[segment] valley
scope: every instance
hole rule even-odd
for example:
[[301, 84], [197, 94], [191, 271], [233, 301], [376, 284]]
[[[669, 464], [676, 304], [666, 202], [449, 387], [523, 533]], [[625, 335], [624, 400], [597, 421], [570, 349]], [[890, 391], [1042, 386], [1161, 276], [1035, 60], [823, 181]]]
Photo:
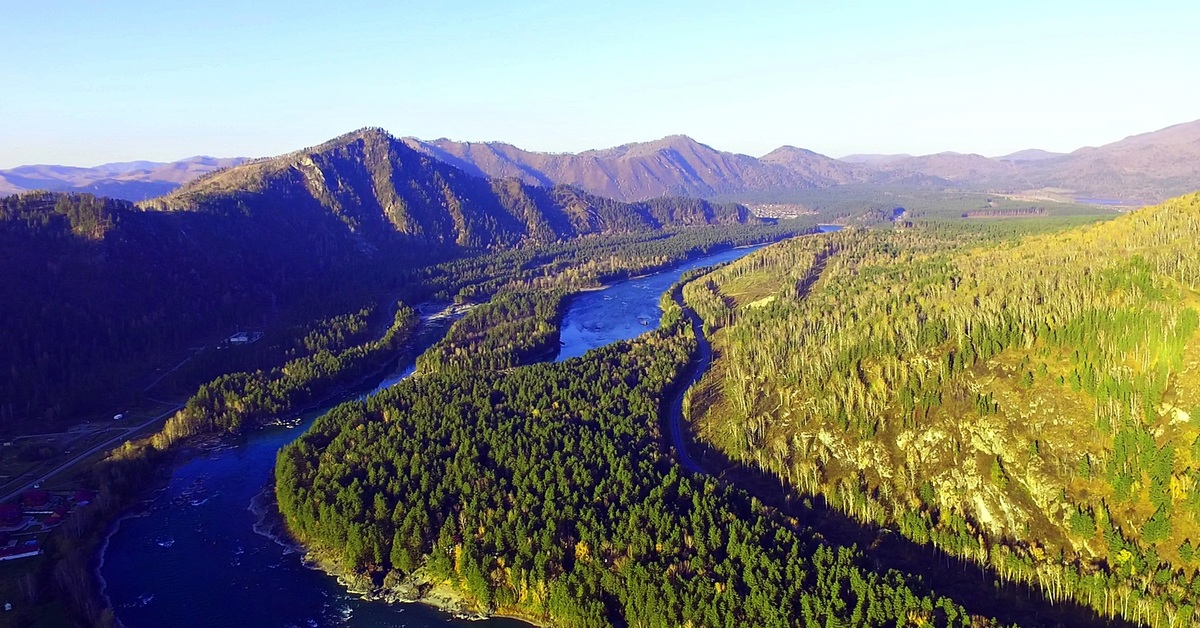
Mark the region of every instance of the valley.
[[[40, 563], [43, 580], [56, 572], [68, 612], [93, 622], [184, 623], [187, 591], [159, 590], [144, 578], [174, 551], [204, 571], [202, 552], [161, 517], [187, 510], [199, 525], [251, 495], [264, 522], [281, 510], [272, 535], [300, 543], [309, 558], [371, 598], [450, 597], [454, 610], [557, 625], [843, 622], [892, 626], [897, 619], [939, 625], [1150, 624], [1190, 617], [1190, 524], [1161, 523], [1189, 502], [1189, 459], [1169, 444], [1188, 440], [1187, 427], [1136, 427], [1163, 406], [1190, 413], [1175, 379], [1195, 311], [1171, 305], [1195, 272], [1177, 234], [1187, 234], [1189, 200], [1121, 215], [1112, 209], [1016, 195], [850, 183], [700, 199], [609, 200], [575, 187], [481, 178], [370, 127], [295, 153], [214, 171], [164, 196], [136, 204], [78, 194], [31, 193], [2, 199], [4, 242], [20, 270], [2, 287], [82, 312], [71, 334], [37, 335], [39, 310], [9, 299], [9, 352], [66, 356], [18, 374], [1, 409], [11, 434], [58, 427], [152, 393], [181, 400], [148, 435], [64, 469], [55, 484], [96, 486], [103, 498]], [[388, 607], [356, 600], [241, 523], [210, 539], [233, 546], [235, 572], [249, 546], [264, 575], [283, 559], [290, 579], [325, 592], [329, 602], [297, 608], [230, 606], [228, 617], [276, 618], [296, 612], [323, 624], [346, 610], [370, 623], [387, 620]], [[1084, 316], [1104, 293], [1126, 322], [1151, 318], [1176, 335], [1143, 341], [1126, 327], [1100, 328], [1118, 344], [1079, 345], [1101, 318]], [[1100, 284], [1076, 283], [1046, 270], [1094, 258], [1093, 247], [1130, 250], [1134, 266], [1086, 272]], [[1078, 452], [1058, 442], [1073, 438], [1096, 390], [1105, 390], [1108, 428], [1087, 418], [1093, 440]], [[429, 337], [415, 304], [455, 303], [461, 318]], [[156, 485], [166, 498], [111, 537], [107, 525]], [[199, 350], [196, 338], [225, 337], [229, 328], [263, 330], [260, 342]], [[87, 567], [96, 551], [112, 552], [109, 600], [101, 597]], [[1140, 480], [1134, 470], [1159, 459], [1175, 461], [1171, 471]], [[1141, 359], [1153, 367], [1102, 374], [1097, 365]], [[573, 307], [587, 303], [607, 322], [578, 323]], [[773, 217], [757, 217], [738, 198], [779, 208]], [[376, 383], [399, 360], [412, 363], [383, 388]], [[929, 454], [927, 471], [904, 451], [915, 445]], [[1020, 298], [1006, 288], [1032, 282], [1039, 292]], [[303, 430], [265, 427], [303, 416]], [[595, 157], [645, 155], [637, 146]], [[108, 338], [82, 351], [76, 337]], [[1069, 461], [1085, 453], [1090, 475]], [[974, 301], [956, 302], [963, 280]], [[983, 307], [985, 326], [964, 313]], [[738, 259], [710, 273], [698, 266]], [[940, 356], [951, 337], [964, 345]], [[629, 306], [637, 315], [602, 314]]]
[[1194, 79], [1200, 3], [1074, 3], [386, 2], [382, 3], [213, 2], [7, 3], [0, 54], [0, 628], [467, 628], [1186, 628], [1200, 626], [1200, 86]]

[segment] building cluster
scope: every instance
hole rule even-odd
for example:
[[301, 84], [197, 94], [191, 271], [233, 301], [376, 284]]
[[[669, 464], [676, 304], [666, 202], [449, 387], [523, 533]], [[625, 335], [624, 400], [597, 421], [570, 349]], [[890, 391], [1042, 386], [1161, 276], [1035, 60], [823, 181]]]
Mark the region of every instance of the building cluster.
[[25, 491], [16, 502], [0, 504], [0, 561], [17, 559], [35, 556], [41, 553], [45, 536], [60, 524], [75, 508], [89, 505], [94, 498], [92, 491], [80, 490], [72, 492], [54, 492], [38, 489]]

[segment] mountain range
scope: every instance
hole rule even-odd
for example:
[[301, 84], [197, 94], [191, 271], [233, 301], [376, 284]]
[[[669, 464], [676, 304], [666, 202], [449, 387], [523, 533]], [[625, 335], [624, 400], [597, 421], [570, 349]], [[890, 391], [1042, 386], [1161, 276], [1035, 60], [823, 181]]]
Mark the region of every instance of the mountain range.
[[784, 146], [760, 157], [721, 151], [679, 134], [651, 142], [628, 144], [611, 149], [562, 154], [529, 152], [505, 143], [480, 143], [404, 138], [408, 146], [473, 173], [518, 178], [533, 183], [566, 183], [594, 193], [623, 200], [638, 200], [665, 195], [737, 198], [740, 194], [835, 187], [840, 185], [913, 186], [1007, 192], [1049, 189], [1068, 197], [1110, 200], [1126, 204], [1149, 203], [1200, 189], [1200, 119], [1098, 147], [1086, 147], [1065, 155], [1032, 148], [996, 158], [949, 152], [927, 155], [851, 155], [839, 160], [794, 146]]
[[138, 203], [81, 193], [36, 191], [0, 197], [0, 257], [7, 264], [0, 278], [0, 364], [24, 366], [0, 381], [0, 425], [13, 420], [54, 421], [112, 401], [121, 387], [146, 372], [149, 362], [246, 323], [303, 314], [303, 320], [361, 302], [364, 294], [398, 293], [411, 282], [415, 270], [431, 263], [524, 244], [556, 244], [581, 236], [599, 234], [644, 236], [662, 228], [694, 225], [760, 223], [745, 206], [674, 197], [630, 204], [603, 198], [569, 186], [535, 186], [513, 179], [480, 178], [418, 152], [380, 129], [362, 129], [300, 152], [213, 170], [160, 197]]
[[278, 215], [288, 220], [306, 213], [325, 221], [335, 218], [354, 237], [399, 239], [406, 242], [455, 245], [472, 248], [515, 245], [525, 241], [549, 242], [591, 233], [627, 232], [673, 226], [754, 221], [746, 207], [733, 204], [718, 205], [694, 198], [656, 198], [634, 203], [616, 202], [567, 185], [479, 175], [478, 168], [464, 169], [412, 149], [410, 143], [395, 138], [381, 129], [367, 128], [336, 138], [317, 147], [209, 173], [160, 198], [144, 201], [141, 207], [160, 210], [194, 210], [226, 214]]
[[36, 190], [90, 193], [97, 195], [136, 201], [163, 195], [200, 176], [218, 169], [237, 165], [247, 160], [243, 158], [217, 158], [205, 156], [197, 156], [169, 163], [145, 161], [111, 163], [88, 168], [52, 165], [28, 165], [0, 171], [0, 195]]
[[[802, 148], [786, 145], [759, 157], [718, 150], [684, 135], [577, 153], [532, 152], [503, 142], [463, 142], [446, 139], [428, 140], [406, 137], [399, 144], [474, 176], [517, 179], [526, 184], [541, 186], [569, 185], [599, 196], [629, 202], [668, 196], [746, 200], [758, 193], [774, 193], [849, 185], [940, 188], [1010, 193], [1045, 190], [1061, 196], [1131, 205], [1156, 202], [1200, 188], [1200, 119], [1097, 147], [1086, 147], [1067, 154], [1029, 149], [998, 157], [948, 152], [917, 156], [905, 154], [855, 154], [836, 159]], [[86, 168], [39, 165], [0, 171], [0, 194], [31, 190], [80, 191], [137, 201], [168, 194], [193, 179], [248, 161], [240, 158], [195, 157], [171, 163], [129, 162]]]

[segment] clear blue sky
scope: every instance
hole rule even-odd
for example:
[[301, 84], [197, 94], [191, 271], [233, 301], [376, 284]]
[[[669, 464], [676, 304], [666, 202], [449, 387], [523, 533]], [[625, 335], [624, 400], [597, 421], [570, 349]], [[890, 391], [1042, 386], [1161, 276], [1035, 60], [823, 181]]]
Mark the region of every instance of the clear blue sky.
[[683, 133], [718, 148], [758, 155], [786, 143], [837, 156], [858, 152], [974, 152], [995, 155], [1030, 147], [1065, 151], [1200, 118], [1200, 2], [1132, 2], [976, 2], [819, 2], [478, 1], [375, 2], [94, 0], [41, 2], [0, 0], [0, 168], [32, 163], [86, 165], [133, 159], [171, 160], [197, 154], [261, 156], [308, 146], [361, 126], [382, 126], [398, 136], [506, 141], [534, 150], [575, 151]]

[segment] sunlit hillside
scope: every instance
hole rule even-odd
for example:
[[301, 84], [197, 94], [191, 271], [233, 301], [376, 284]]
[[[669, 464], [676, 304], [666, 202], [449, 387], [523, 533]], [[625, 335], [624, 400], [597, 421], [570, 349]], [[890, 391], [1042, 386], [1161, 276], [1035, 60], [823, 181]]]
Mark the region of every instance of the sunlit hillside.
[[1111, 615], [1163, 626], [1192, 617], [1200, 536], [1200, 292], [1200, 258], [1194, 245], [1200, 232], [1200, 195], [1189, 195], [1100, 224], [1010, 241], [964, 230], [927, 228], [876, 232], [853, 231], [791, 241], [769, 248], [686, 286], [685, 297], [708, 323], [716, 357], [712, 371], [690, 395], [690, 412], [698, 435], [734, 460], [779, 474], [798, 492], [820, 495], [854, 517], [897, 529], [907, 536], [990, 566], [1007, 578], [1037, 582], [1051, 599], [1072, 598]]

